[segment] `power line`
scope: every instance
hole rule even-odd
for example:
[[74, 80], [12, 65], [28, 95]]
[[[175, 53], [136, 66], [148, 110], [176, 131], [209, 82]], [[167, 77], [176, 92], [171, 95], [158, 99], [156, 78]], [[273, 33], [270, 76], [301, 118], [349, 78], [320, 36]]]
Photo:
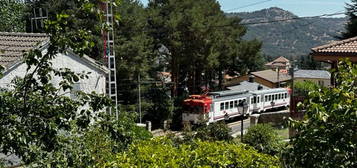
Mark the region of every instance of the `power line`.
[[253, 6], [264, 3], [271, 1], [274, 1], [272, 0], [263, 0], [265, 1], [261, 1], [253, 3], [238, 7], [226, 10], [227, 11], [232, 11], [244, 8], [248, 7]]
[[[265, 24], [280, 22], [283, 22], [295, 20], [306, 19], [318, 18], [323, 17], [334, 16], [338, 15], [345, 14], [345, 12], [335, 12], [337, 13], [325, 14], [313, 16], [299, 17], [295, 17], [284, 19], [270, 20], [266, 21], [252, 22], [245, 22], [245, 23], [243, 22], [238, 25], [248, 25]], [[222, 27], [233, 26], [230, 24], [228, 25], [221, 25], [216, 27]]]

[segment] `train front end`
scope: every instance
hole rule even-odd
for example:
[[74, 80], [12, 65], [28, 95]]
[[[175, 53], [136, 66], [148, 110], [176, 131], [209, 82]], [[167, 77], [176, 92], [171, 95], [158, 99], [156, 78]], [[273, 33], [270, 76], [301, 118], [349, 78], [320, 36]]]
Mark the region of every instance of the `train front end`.
[[196, 124], [204, 123], [208, 122], [209, 118], [209, 113], [211, 109], [212, 99], [211, 97], [203, 95], [190, 95], [188, 99], [184, 100], [183, 107], [182, 121], [187, 123]]

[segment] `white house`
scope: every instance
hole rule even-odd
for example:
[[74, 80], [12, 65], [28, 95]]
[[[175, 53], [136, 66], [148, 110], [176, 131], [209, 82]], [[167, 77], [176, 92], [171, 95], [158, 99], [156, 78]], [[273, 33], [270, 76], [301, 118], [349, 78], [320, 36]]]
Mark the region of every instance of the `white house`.
[[[23, 54], [31, 49], [38, 48], [44, 53], [46, 52], [46, 48], [49, 43], [49, 38], [46, 34], [32, 33], [18, 33], [0, 32], [0, 65], [5, 68], [4, 75], [0, 80], [0, 88], [9, 88], [12, 80], [17, 76], [24, 77], [26, 71], [27, 65], [23, 63]], [[82, 91], [89, 93], [94, 91], [99, 94], [106, 94], [106, 76], [109, 71], [106, 67], [101, 65], [94, 60], [86, 56], [80, 57], [69, 50], [68, 52], [59, 54], [52, 60], [52, 64], [56, 69], [63, 68], [68, 68], [74, 72], [79, 73], [86, 72], [90, 72], [87, 79], [82, 79], [74, 85], [74, 89]], [[51, 81], [55, 86], [60, 82], [59, 78], [55, 78]]]
[[296, 70], [298, 71], [294, 72], [294, 80], [297, 81], [303, 82], [306, 81], [310, 81], [316, 84], [327, 87], [331, 86], [331, 73], [325, 70]]

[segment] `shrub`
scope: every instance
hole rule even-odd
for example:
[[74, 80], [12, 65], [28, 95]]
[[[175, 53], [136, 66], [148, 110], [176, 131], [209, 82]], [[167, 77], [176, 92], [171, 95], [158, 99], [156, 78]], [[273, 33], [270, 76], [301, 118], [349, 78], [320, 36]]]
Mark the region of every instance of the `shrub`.
[[48, 152], [38, 151], [37, 156], [37, 160], [29, 165], [32, 167], [95, 167], [115, 158], [115, 153], [121, 152], [127, 149], [127, 148], [132, 142], [140, 140], [146, 140], [152, 137], [151, 133], [140, 127], [136, 126], [134, 120], [135, 116], [129, 115], [125, 112], [121, 112], [119, 121], [113, 118], [104, 118], [100, 121], [96, 123], [86, 130], [80, 129], [71, 129], [73, 130], [59, 136], [60, 140], [56, 150], [52, 152]]
[[248, 129], [248, 131], [243, 138], [243, 142], [251, 146], [252, 146], [259, 151], [268, 154], [275, 155], [280, 152], [283, 147], [283, 142], [282, 144], [281, 139], [271, 125], [265, 124], [258, 124], [254, 126], [253, 126]]
[[239, 144], [239, 145], [226, 142], [210, 142], [197, 140], [190, 144], [184, 144], [177, 146], [170, 140], [166, 138], [157, 138], [152, 140], [142, 141], [131, 145], [128, 151], [117, 154], [116, 159], [106, 163], [103, 167], [112, 167], [123, 168], [130, 167], [134, 168], [136, 167], [145, 168], [158, 167], [162, 168], [185, 167], [239, 167], [243, 168], [247, 167], [252, 168], [272, 168], [279, 167], [279, 161], [277, 157], [259, 153], [252, 148], [243, 144]]
[[197, 132], [194, 137], [195, 138], [203, 140], [213, 141], [217, 141], [228, 140], [228, 141], [233, 139], [233, 137], [229, 134], [231, 130], [224, 122], [218, 122], [207, 125], [203, 125], [197, 129]]

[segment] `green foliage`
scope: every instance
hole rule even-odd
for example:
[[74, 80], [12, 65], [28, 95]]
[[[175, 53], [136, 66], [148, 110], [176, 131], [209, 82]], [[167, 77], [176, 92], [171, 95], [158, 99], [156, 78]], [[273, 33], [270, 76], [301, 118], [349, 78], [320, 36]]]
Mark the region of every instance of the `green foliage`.
[[152, 134], [145, 129], [146, 128], [138, 127], [135, 122], [136, 117], [133, 113], [129, 113], [122, 111], [119, 116], [120, 120], [107, 120], [99, 123], [99, 124], [104, 131], [109, 133], [109, 134], [111, 138], [114, 142], [119, 143], [117, 151], [123, 150], [127, 148], [131, 143], [137, 140], [141, 140], [148, 139], [152, 137]]
[[254, 147], [257, 150], [264, 153], [272, 155], [276, 155], [282, 151], [284, 144], [280, 141], [282, 140], [278, 135], [278, 134], [271, 125], [267, 124], [258, 124], [249, 128], [247, 133], [244, 135], [243, 142], [249, 145]]
[[[190, 92], [190, 94], [199, 93], [201, 85], [208, 84], [218, 76], [220, 81], [222, 81], [223, 72], [232, 71], [244, 72], [247, 68], [252, 69], [256, 69], [256, 60], [252, 61], [248, 58], [255, 58], [260, 57], [259, 51], [261, 43], [254, 41], [248, 41], [242, 40], [242, 36], [245, 34], [246, 28], [240, 25], [240, 18], [228, 18], [221, 9], [219, 3], [213, 0], [188, 0], [184, 1], [176, 0], [169, 0], [167, 1], [150, 1], [148, 6], [149, 18], [148, 17], [150, 35], [154, 38], [154, 43], [156, 48], [162, 48], [162, 45], [168, 50], [161, 54], [167, 62], [172, 75], [171, 78], [174, 83], [174, 89], [187, 85]], [[236, 69], [240, 65], [245, 65], [241, 68]], [[178, 95], [183, 94], [179, 92]]]
[[289, 167], [314, 167], [318, 168], [333, 167], [338, 167], [353, 168], [357, 166], [357, 157], [356, 153], [357, 145], [357, 96], [357, 86], [356, 82], [357, 76], [357, 65], [354, 64], [353, 66], [351, 62], [340, 62], [338, 70], [335, 75], [338, 85], [333, 89], [323, 88], [313, 91], [309, 93], [308, 101], [302, 105], [304, 109], [306, 109], [304, 121], [291, 121], [291, 126], [297, 130], [298, 134], [291, 139], [291, 148], [286, 151], [285, 162]]
[[311, 55], [302, 55], [301, 57], [300, 55], [299, 62], [298, 61], [297, 65], [300, 69], [304, 69], [317, 70], [322, 69], [322, 63], [320, 62], [315, 61]]
[[58, 150], [48, 153], [46, 153], [39, 151], [35, 162], [31, 163], [31, 167], [83, 167], [99, 167], [104, 164], [109, 160], [115, 159], [115, 153], [124, 151], [132, 142], [140, 140], [148, 140], [153, 136], [143, 128], [136, 126], [134, 120], [135, 117], [131, 116], [124, 112], [120, 116], [121, 121], [113, 118], [103, 118], [92, 126], [84, 130], [79, 129], [75, 127], [68, 133], [60, 135], [61, 143], [57, 146]]
[[278, 158], [259, 153], [250, 147], [240, 144], [241, 145], [232, 144], [225, 142], [215, 142], [195, 141], [191, 144], [184, 144], [176, 146], [172, 141], [166, 138], [158, 138], [150, 140], [137, 142], [131, 145], [128, 151], [117, 154], [116, 159], [108, 162], [102, 167], [140, 167], [144, 168], [155, 167], [169, 168], [182, 167], [222, 167], [263, 168], [268, 168], [279, 167], [279, 163]]
[[25, 7], [26, 7], [24, 3], [20, 2], [17, 0], [3, 0], [1, 1], [0, 2], [0, 18], [1, 22], [0, 29], [1, 32], [23, 32], [25, 29], [25, 19], [24, 21]]
[[[79, 26], [72, 30], [73, 22], [77, 17], [93, 15], [101, 18], [101, 13], [97, 10], [96, 5], [92, 5], [87, 1], [77, 1], [77, 10], [66, 13], [62, 11], [46, 22], [44, 31], [50, 35], [50, 42], [46, 53], [42, 54], [40, 50], [36, 49], [24, 54], [24, 62], [27, 66], [27, 71], [25, 77], [21, 78], [17, 78], [12, 81], [12, 89], [0, 92], [0, 152], [7, 154], [15, 154], [20, 157], [24, 163], [28, 164], [38, 160], [39, 156], [46, 159], [46, 156], [57, 156], [56, 152], [61, 151], [63, 146], [69, 145], [72, 137], [68, 141], [66, 136], [70, 136], [73, 129], [78, 129], [79, 132], [84, 131], [89, 127], [91, 122], [95, 122], [110, 104], [111, 100], [103, 95], [99, 95], [95, 93], [84, 93], [78, 92], [77, 99], [71, 99], [64, 94], [71, 90], [73, 84], [81, 79], [87, 78], [87, 73], [75, 73], [66, 68], [58, 69], [53, 69], [51, 61], [58, 53], [65, 52], [70, 49], [75, 53], [81, 56], [87, 52], [94, 44], [92, 40], [93, 36], [89, 27]], [[61, 79], [58, 87], [51, 83], [52, 78]], [[69, 150], [60, 154], [70, 154]], [[63, 142], [67, 140], [67, 144]]]
[[215, 122], [217, 123], [212, 123], [208, 125], [203, 125], [196, 130], [196, 134], [194, 136], [195, 139], [200, 139], [204, 141], [229, 141], [233, 139], [233, 137], [229, 134], [231, 130], [224, 122]]
[[173, 102], [170, 97], [166, 94], [166, 92], [165, 88], [158, 87], [154, 86], [152, 86], [146, 94], [145, 99], [146, 97], [146, 102], [150, 102], [151, 105], [146, 109], [146, 115], [144, 116], [144, 120], [151, 121], [153, 125], [154, 128], [162, 127], [165, 120], [168, 120], [172, 118], [173, 112]]
[[305, 81], [303, 82], [294, 82], [294, 94], [297, 94], [294, 96], [302, 96], [307, 97], [309, 93], [310, 92], [318, 90], [322, 87], [320, 86], [315, 83], [311, 81]]
[[[65, 0], [67, 1], [59, 0], [29, 0], [27, 4], [26, 17], [28, 18], [34, 17], [33, 11], [36, 10], [37, 11], [41, 8], [45, 10], [44, 13], [48, 14], [48, 20], [53, 21], [57, 19], [58, 15], [63, 15], [72, 16], [66, 18], [66, 28], [61, 30], [61, 33], [65, 34], [70, 35], [68, 39], [75, 40], [74, 38], [79, 32], [81, 33], [90, 32], [91, 34], [90, 38], [86, 41], [81, 41], [81, 39], [76, 39], [82, 43], [90, 43], [91, 47], [87, 48], [84, 54], [97, 59], [102, 59], [103, 53], [102, 28], [108, 29], [108, 25], [103, 21], [102, 12], [100, 4], [107, 0]], [[26, 26], [26, 32], [35, 32], [48, 33], [45, 26], [40, 26], [36, 28], [32, 29], [33, 24], [29, 18]], [[114, 3], [118, 4], [120, 0], [113, 0]], [[84, 31], [78, 31], [78, 28], [82, 29]]]

